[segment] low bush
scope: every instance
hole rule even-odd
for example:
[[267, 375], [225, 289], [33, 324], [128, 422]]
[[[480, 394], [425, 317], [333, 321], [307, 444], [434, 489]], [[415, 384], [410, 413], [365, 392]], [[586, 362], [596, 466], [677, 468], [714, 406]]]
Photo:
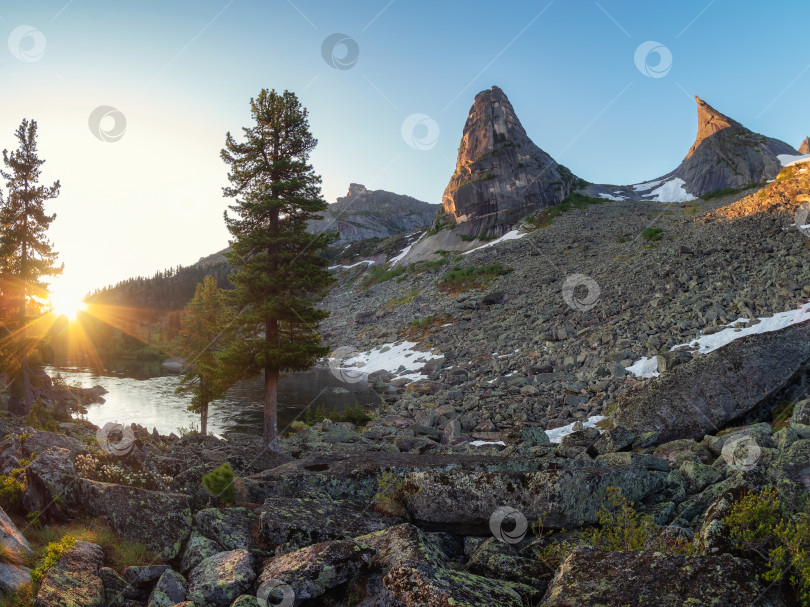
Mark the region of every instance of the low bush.
[[223, 463], [221, 466], [205, 475], [202, 480], [203, 484], [208, 491], [222, 502], [229, 505], [235, 503], [237, 497], [236, 490], [234, 486], [234, 476], [231, 468], [228, 463]]

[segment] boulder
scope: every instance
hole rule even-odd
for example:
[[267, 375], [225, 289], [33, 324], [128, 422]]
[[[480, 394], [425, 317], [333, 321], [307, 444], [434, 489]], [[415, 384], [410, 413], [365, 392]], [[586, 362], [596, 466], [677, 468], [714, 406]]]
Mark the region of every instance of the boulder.
[[242, 507], [233, 508], [209, 508], [197, 512], [194, 519], [196, 526], [202, 534], [219, 544], [224, 551], [242, 549], [251, 550], [257, 547], [253, 538], [259, 523], [259, 516], [252, 511]]
[[80, 495], [85, 506], [91, 515], [104, 518], [116, 532], [130, 540], [142, 542], [152, 549], [161, 553], [162, 558], [171, 559], [179, 555], [183, 543], [191, 531], [191, 513], [187, 496], [182, 494], [154, 491], [113, 484], [80, 479]]
[[573, 527], [598, 522], [598, 512], [605, 500], [607, 486], [618, 486], [629, 501], [637, 502], [663, 486], [666, 473], [625, 466], [600, 466], [520, 472], [472, 472], [460, 470], [437, 470], [429, 472], [412, 472], [405, 475], [405, 481], [401, 490], [403, 502], [411, 518], [426, 525], [440, 526], [444, 530], [454, 529], [458, 532], [473, 534], [488, 533], [491, 515], [500, 507], [507, 506], [517, 509], [530, 521], [542, 516], [547, 528]]
[[206, 537], [195, 529], [191, 533], [183, 553], [181, 561], [180, 571], [186, 573], [195, 567], [204, 559], [224, 551], [223, 547], [215, 541]]
[[78, 476], [72, 460], [70, 451], [64, 448], [54, 447], [37, 456], [25, 469], [27, 485], [22, 497], [23, 507], [29, 512], [40, 512], [44, 521], [56, 520], [65, 521], [70, 518], [70, 511], [79, 505], [79, 497]]
[[541, 592], [545, 591], [551, 577], [548, 567], [539, 558], [526, 558], [519, 556], [514, 546], [490, 537], [475, 551], [467, 563], [467, 570], [472, 573], [486, 577], [516, 582], [534, 587]]
[[103, 564], [103, 552], [100, 546], [79, 540], [75, 546], [66, 551], [45, 574], [34, 602], [35, 607], [69, 607], [73, 606], [92, 607], [105, 607], [105, 590], [99, 571]]
[[186, 580], [182, 575], [170, 569], [163, 573], [149, 596], [148, 607], [171, 607], [186, 600], [187, 587]]
[[465, 572], [436, 567], [425, 564], [405, 563], [394, 567], [383, 577], [383, 584], [405, 607], [482, 607], [486, 606], [513, 607], [520, 607], [542, 598], [542, 593], [533, 588], [512, 582], [494, 580]]
[[6, 596], [15, 594], [27, 586], [31, 584], [31, 570], [27, 567], [20, 565], [0, 563], [0, 596]]
[[627, 551], [607, 552], [581, 546], [576, 548], [561, 565], [551, 583], [540, 607], [594, 607], [606, 605], [632, 605], [636, 607], [680, 607], [684, 605], [734, 605], [766, 607], [783, 607], [784, 603], [779, 599], [765, 595], [765, 589], [757, 580], [757, 573], [751, 562], [729, 555], [690, 557], [659, 553]]
[[151, 589], [163, 574], [171, 568], [167, 565], [147, 565], [143, 566], [129, 566], [123, 572], [123, 576], [126, 582], [133, 588], [137, 590], [144, 590]]
[[370, 503], [353, 500], [340, 500], [301, 498], [268, 498], [264, 504], [261, 516], [261, 535], [263, 540], [272, 545], [277, 545], [289, 542], [299, 546], [304, 546], [333, 539], [349, 538], [375, 531], [397, 524], [400, 520], [378, 514], [370, 508]]
[[647, 386], [618, 399], [613, 422], [635, 432], [659, 432], [658, 443], [677, 439], [690, 438], [701, 440], [705, 434], [715, 434], [726, 425], [755, 411], [785, 386], [810, 358], [810, 320], [777, 331], [744, 337], [710, 353], [697, 357], [661, 376]]
[[29, 543], [13, 522], [1, 508], [0, 510], [0, 548], [4, 556], [4, 560], [9, 563], [18, 565], [27, 562], [34, 555]]
[[88, 452], [88, 447], [81, 441], [75, 438], [53, 432], [42, 431], [31, 434], [22, 442], [22, 453], [24, 457], [30, 458], [33, 453], [42, 454], [53, 448], [67, 449], [70, 453], [71, 460], [75, 458], [78, 454]]
[[219, 553], [203, 560], [189, 573], [187, 599], [200, 606], [213, 607], [229, 607], [237, 597], [245, 593], [251, 588], [256, 577], [254, 569], [254, 558], [247, 550], [233, 550]]
[[367, 571], [375, 553], [374, 548], [350, 541], [333, 541], [316, 544], [284, 555], [271, 558], [265, 562], [257, 581], [259, 588], [256, 596], [262, 596], [262, 587], [279, 583], [288, 585], [294, 593], [297, 602], [318, 597], [333, 588], [356, 578]]
[[119, 607], [123, 605], [125, 601], [132, 599], [145, 598], [148, 594], [135, 588], [113, 569], [108, 567], [103, 567], [98, 571], [103, 584], [105, 593], [105, 607]]
[[365, 546], [369, 546], [375, 550], [375, 557], [373, 561], [373, 568], [387, 570], [394, 566], [407, 562], [418, 563], [423, 562], [438, 566], [442, 563], [445, 557], [436, 545], [430, 541], [423, 531], [411, 524], [405, 523], [387, 528], [383, 530], [357, 537], [355, 541]]

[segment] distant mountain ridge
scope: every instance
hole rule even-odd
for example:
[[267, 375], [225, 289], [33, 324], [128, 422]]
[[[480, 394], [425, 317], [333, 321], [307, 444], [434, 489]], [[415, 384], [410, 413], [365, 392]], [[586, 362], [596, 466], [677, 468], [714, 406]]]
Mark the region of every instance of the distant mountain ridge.
[[351, 183], [347, 195], [339, 198], [322, 214], [323, 219], [310, 222], [308, 232], [337, 231], [340, 235], [340, 243], [350, 242], [374, 238], [384, 238], [399, 233], [413, 231], [428, 226], [436, 215], [437, 205], [421, 201], [409, 196], [397, 194], [383, 190], [369, 190], [361, 184]]

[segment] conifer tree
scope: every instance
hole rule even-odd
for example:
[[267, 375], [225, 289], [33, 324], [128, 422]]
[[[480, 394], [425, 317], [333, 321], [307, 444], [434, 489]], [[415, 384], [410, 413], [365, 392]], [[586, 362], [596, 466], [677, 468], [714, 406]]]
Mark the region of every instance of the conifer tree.
[[320, 179], [307, 160], [318, 142], [310, 132], [307, 112], [294, 93], [286, 91], [282, 94], [264, 89], [251, 102], [251, 113], [254, 124], [243, 129], [244, 139], [238, 142], [229, 132], [221, 156], [229, 168], [229, 186], [223, 189], [224, 194], [235, 199], [235, 204], [229, 207], [236, 217], [225, 214], [225, 221], [233, 238], [227, 259], [235, 271], [229, 278], [234, 285], [233, 304], [238, 313], [234, 328], [235, 342], [227, 351], [228, 363], [249, 377], [264, 372], [264, 417], [263, 444], [266, 449], [278, 451], [277, 402], [279, 376], [281, 372], [306, 370], [329, 350], [321, 344], [319, 324], [329, 313], [316, 307], [317, 299], [322, 296], [333, 280], [322, 252], [337, 237], [331, 233], [311, 234], [306, 231], [307, 223], [328, 207], [321, 194]]
[[216, 278], [207, 275], [203, 283], [198, 284], [193, 298], [185, 308], [180, 335], [181, 355], [189, 362], [177, 393], [192, 393], [192, 400], [188, 410], [200, 413], [201, 419], [200, 429], [202, 436], [207, 434], [208, 409], [210, 403], [221, 398], [232, 384], [218, 355], [222, 347], [223, 335], [228, 326], [228, 312], [223, 293], [217, 286]]
[[6, 194], [0, 193], [0, 260], [4, 295], [8, 294], [14, 310], [14, 317], [8, 330], [15, 332], [3, 340], [3, 357], [13, 380], [9, 408], [17, 414], [29, 413], [32, 402], [28, 364], [28, 355], [37, 342], [25, 333], [32, 312], [39, 312], [41, 308], [33, 297], [43, 300], [47, 293], [47, 285], [42, 282], [43, 278], [60, 274], [63, 266], [56, 266], [57, 256], [45, 234], [56, 215], [47, 215], [44, 203], [59, 196], [60, 186], [59, 180], [50, 186], [39, 185], [41, 168], [45, 161], [39, 158], [37, 148], [37, 121], [24, 119], [15, 133], [19, 146], [15, 151], [2, 150], [5, 169], [0, 171], [6, 182]]

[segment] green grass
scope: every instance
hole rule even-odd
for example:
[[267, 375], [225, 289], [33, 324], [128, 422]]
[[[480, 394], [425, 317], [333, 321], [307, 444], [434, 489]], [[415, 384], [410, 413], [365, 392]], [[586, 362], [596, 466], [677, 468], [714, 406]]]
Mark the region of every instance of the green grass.
[[310, 426], [319, 423], [325, 419], [328, 419], [335, 423], [348, 422], [358, 426], [363, 426], [373, 419], [359, 404], [345, 407], [342, 411], [331, 409], [327, 409], [324, 405], [320, 404], [307, 411], [304, 417], [304, 421]]
[[463, 269], [459, 266], [456, 266], [451, 270], [446, 273], [438, 283], [439, 288], [446, 291], [463, 291], [484, 286], [499, 276], [507, 274], [512, 271], [501, 264], [497, 263], [481, 267], [471, 266]]
[[734, 188], [721, 188], [704, 194], [701, 198], [705, 200], [709, 200], [737, 194], [756, 187], [759, 187], [763, 184], [754, 183]]
[[364, 278], [361, 285], [364, 289], [374, 285], [399, 277], [405, 274], [406, 270], [402, 266], [389, 269], [383, 266], [374, 266]]
[[661, 240], [663, 237], [663, 229], [656, 227], [654, 228], [648, 228], [642, 232], [642, 236], [644, 240], [651, 242], [655, 242]]
[[549, 226], [555, 218], [573, 209], [584, 209], [590, 206], [604, 203], [605, 199], [587, 196], [579, 193], [572, 192], [567, 198], [558, 205], [550, 207], [533, 215], [526, 218], [526, 221], [532, 226], [536, 228], [544, 228]]

